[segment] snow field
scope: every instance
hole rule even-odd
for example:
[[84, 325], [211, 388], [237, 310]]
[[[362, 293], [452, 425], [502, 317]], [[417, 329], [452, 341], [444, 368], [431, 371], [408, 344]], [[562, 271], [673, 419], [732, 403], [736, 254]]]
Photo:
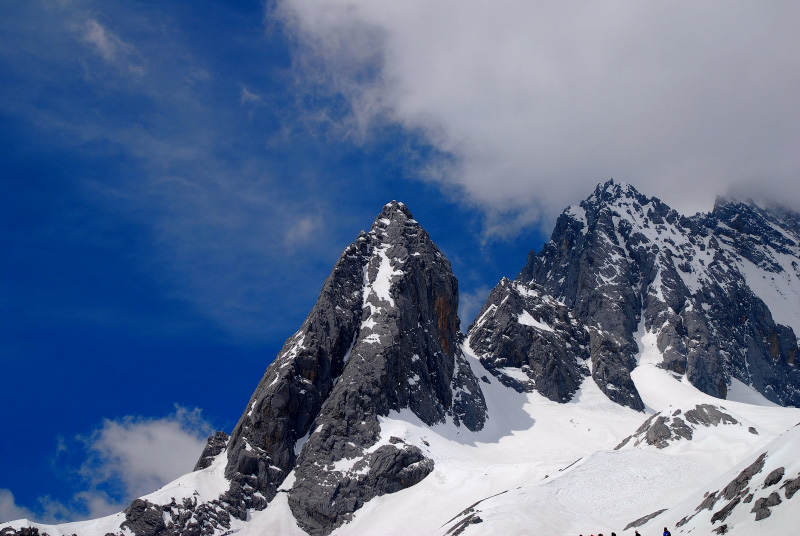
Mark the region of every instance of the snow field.
[[[465, 352], [476, 375], [491, 377], [491, 385], [482, 384], [490, 414], [484, 430], [474, 433], [446, 424], [429, 428], [406, 409], [381, 420], [383, 435], [393, 435], [421, 448], [436, 463], [434, 472], [413, 488], [374, 499], [355, 513], [354, 520], [333, 533], [339, 535], [378, 534], [396, 536], [446, 533], [454, 524], [446, 522], [477, 501], [496, 495], [475, 506], [484, 523], [469, 526], [464, 534], [591, 534], [616, 532], [635, 519], [677, 503], [706, 486], [708, 481], [746, 458], [800, 420], [800, 409], [776, 407], [750, 388], [734, 384], [732, 391], [739, 400], [719, 400], [697, 391], [692, 385], [655, 366], [661, 359], [653, 334], [639, 333], [641, 356], [633, 378], [647, 407], [645, 415], [610, 402], [589, 377], [569, 404], [554, 403], [535, 393], [520, 394], [499, 384], [480, 364], [466, 345]], [[740, 424], [695, 428], [692, 441], [678, 440], [662, 450], [648, 445], [611, 451], [625, 437], [633, 433], [652, 412], [693, 409], [698, 403], [724, 407]], [[758, 429], [758, 436], [747, 431], [750, 425]]]
[[[723, 523], [729, 526], [727, 536], [789, 536], [797, 533], [798, 509], [800, 502], [796, 496], [788, 500], [778, 484], [765, 489], [763, 486], [764, 480], [775, 468], [784, 467], [786, 478], [792, 479], [800, 475], [800, 459], [797, 455], [797, 446], [800, 442], [800, 427], [793, 427], [765, 447], [755, 450], [749, 457], [722, 474], [711, 479], [698, 490], [689, 494], [666, 512], [640, 528], [642, 534], [657, 533], [658, 529], [666, 525], [674, 535], [683, 534], [708, 534], [712, 515], [728, 503], [726, 499], [720, 499], [711, 510], [702, 510], [681, 528], [674, 528], [683, 517], [694, 514], [708, 492], [722, 490], [762, 453], [767, 452], [767, 458], [762, 471], [753, 476], [748, 486], [755, 498], [748, 504], [740, 504], [727, 519], [712, 525], [717, 528]], [[780, 505], [772, 509], [772, 514], [767, 518], [756, 522], [754, 514], [749, 511], [757, 499], [768, 496], [771, 492], [777, 492], [782, 501], [799, 501], [793, 505]]]
[[[683, 379], [657, 367], [662, 358], [655, 345], [656, 336], [640, 328], [638, 365], [631, 375], [647, 408], [644, 414], [610, 402], [590, 377], [585, 380], [571, 402], [560, 405], [535, 393], [520, 394], [501, 385], [477, 360], [468, 345], [463, 349], [476, 376], [490, 378], [490, 384], [481, 382], [490, 415], [483, 430], [474, 433], [448, 422], [429, 428], [408, 409], [381, 418], [381, 446], [394, 436], [416, 446], [435, 462], [434, 471], [415, 487], [373, 499], [355, 513], [353, 521], [334, 531], [336, 536], [445, 534], [460, 518], [461, 511], [482, 500], [475, 508], [483, 522], [466, 528], [465, 535], [572, 534], [622, 533], [622, 528], [632, 521], [662, 508], [672, 508], [639, 530], [643, 534], [654, 533], [666, 524], [676, 536], [697, 527], [693, 534], [705, 534], [712, 512], [704, 511], [682, 529], [674, 530], [675, 523], [702, 502], [703, 492], [721, 489], [760, 453], [769, 449], [770, 458], [757, 480], [779, 465], [785, 466], [787, 478], [800, 474], [800, 460], [795, 453], [800, 439], [800, 428], [789, 429], [800, 422], [800, 409], [775, 406], [749, 387], [734, 381], [729, 400], [720, 400], [701, 393]], [[741, 424], [694, 428], [692, 440], [674, 440], [663, 451], [644, 443], [634, 448], [632, 442], [619, 451], [611, 450], [655, 412], [693, 409], [698, 404], [713, 404], [732, 416]], [[195, 496], [199, 502], [212, 501], [229, 488], [224, 473], [227, 457], [224, 451], [207, 469], [184, 475], [144, 498], [158, 504]], [[244, 536], [279, 535], [304, 536], [290, 512], [287, 497], [295, 476], [292, 472], [266, 510], [251, 513], [246, 522], [232, 520], [231, 532]], [[778, 508], [773, 516], [755, 524], [754, 515], [735, 512], [729, 520], [736, 535], [783, 534], [798, 521], [788, 508]], [[55, 526], [27, 523], [53, 536], [94, 535], [118, 532], [124, 513], [99, 519]], [[759, 435], [747, 431], [754, 426]]]

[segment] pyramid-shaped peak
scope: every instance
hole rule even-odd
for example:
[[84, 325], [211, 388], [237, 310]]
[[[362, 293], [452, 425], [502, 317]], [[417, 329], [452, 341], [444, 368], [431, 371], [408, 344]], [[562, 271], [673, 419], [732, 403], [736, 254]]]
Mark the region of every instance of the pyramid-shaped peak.
[[397, 217], [398, 214], [402, 214], [405, 218], [409, 219], [413, 219], [413, 215], [405, 204], [398, 201], [394, 200], [384, 205], [384, 206], [379, 218], [387, 218], [392, 219], [392, 217]]
[[632, 185], [625, 181], [616, 181], [612, 178], [604, 183], [598, 184], [592, 196], [590, 196], [599, 199], [617, 199], [623, 197], [639, 197], [641, 195]]
[[412, 213], [404, 203], [396, 201], [392, 201], [385, 205], [371, 227], [369, 234], [378, 237], [382, 240], [392, 237], [396, 238], [402, 235], [415, 234], [423, 231], [421, 226], [418, 221], [414, 219]]
[[633, 203], [640, 205], [646, 205], [652, 202], [659, 206], [663, 204], [658, 198], [645, 196], [630, 184], [624, 181], [617, 181], [610, 179], [604, 183], [598, 184], [594, 191], [590, 196], [580, 203], [580, 206], [587, 210], [591, 208], [616, 207]]

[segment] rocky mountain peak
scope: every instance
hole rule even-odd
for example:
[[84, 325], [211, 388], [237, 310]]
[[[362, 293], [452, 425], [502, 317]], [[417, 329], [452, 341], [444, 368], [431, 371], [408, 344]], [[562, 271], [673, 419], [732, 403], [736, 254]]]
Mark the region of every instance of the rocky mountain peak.
[[[532, 505], [529, 492], [538, 486], [550, 498], [556, 482], [587, 467], [599, 468], [607, 485], [610, 437], [622, 431], [620, 419], [629, 421], [631, 433], [612, 453], [642, 469], [651, 457], [624, 456], [629, 451], [671, 450], [678, 457], [713, 434], [714, 444], [758, 445], [760, 455], [748, 468], [734, 470], [729, 485], [698, 497], [699, 506], [674, 525], [750, 517], [764, 519], [799, 488], [800, 473], [786, 463], [798, 436], [791, 431], [771, 452], [760, 449], [781, 423], [796, 423], [796, 409], [789, 420], [766, 407], [735, 414], [712, 400], [726, 397], [731, 384], [740, 398], [744, 383], [778, 404], [800, 406], [800, 349], [796, 335], [800, 330], [800, 216], [791, 210], [720, 198], [712, 213], [684, 217], [656, 198], [646, 197], [627, 184], [610, 180], [560, 216], [550, 241], [538, 252], [533, 251], [516, 279], [501, 278], [464, 337], [459, 332], [458, 284], [448, 261], [404, 204], [394, 201], [384, 206], [372, 225], [345, 248], [323, 286], [314, 308], [265, 372], [230, 437], [221, 432], [211, 437], [191, 476], [135, 501], [126, 509], [84, 534], [130, 532], [139, 536], [281, 531], [282, 515], [313, 536], [325, 536], [353, 518], [354, 512], [376, 497], [414, 487], [437, 469], [435, 476], [419, 489], [364, 510], [380, 513], [379, 527], [388, 505], [417, 505], [444, 513], [469, 479], [476, 494], [491, 480], [517, 479], [507, 490], [475, 503], [445, 524], [428, 522], [431, 529], [454, 534], [507, 523], [508, 515], [482, 514], [495, 498], [524, 497], [518, 504]], [[614, 403], [643, 411], [643, 398], [656, 411], [644, 423], [595, 395], [597, 387]], [[496, 417], [480, 437], [467, 432], [482, 430], [488, 418], [485, 392]], [[629, 528], [644, 524], [665, 512], [660, 510], [629, 523]], [[525, 470], [517, 463], [526, 451], [532, 464]], [[498, 463], [501, 443], [510, 464]], [[698, 399], [666, 401], [674, 388], [675, 396]], [[491, 454], [478, 465], [483, 444]], [[445, 498], [429, 506], [437, 489]], [[506, 388], [547, 398], [519, 396]], [[1, 534], [29, 534], [8, 527]], [[465, 453], [466, 466], [452, 462]], [[582, 490], [574, 504], [587, 502]], [[599, 416], [611, 408], [609, 423]], [[755, 489], [747, 483], [761, 473]], [[274, 508], [261, 517], [253, 511]], [[478, 382], [472, 367], [484, 374]]]
[[[422, 228], [414, 218], [410, 211], [404, 203], [393, 201], [390, 203], [386, 204], [372, 225], [368, 234], [374, 237], [379, 237], [383, 239], [394, 239], [403, 234], [420, 232]], [[390, 228], [394, 228], [392, 232], [389, 232]]]
[[769, 399], [782, 404], [797, 404], [800, 378], [796, 367], [797, 341], [794, 330], [800, 326], [796, 304], [800, 297], [800, 236], [793, 231], [791, 211], [775, 212], [744, 203], [720, 200], [713, 213], [686, 218], [656, 198], [647, 198], [630, 186], [607, 181], [578, 206], [570, 207], [560, 216], [550, 241], [537, 253], [532, 251], [517, 280], [527, 285], [536, 284], [571, 308], [578, 321], [595, 330], [592, 339], [592, 376], [608, 397], [641, 410], [637, 394], [632, 390], [620, 398], [620, 385], [634, 388], [628, 374], [635, 367], [643, 333], [656, 333], [658, 350], [664, 355], [663, 367], [683, 375], [698, 389], [724, 399], [731, 377], [753, 386]]
[[502, 384], [519, 392], [537, 392], [553, 401], [566, 402], [570, 400], [589, 371], [588, 367], [590, 332], [573, 317], [568, 308], [544, 292], [541, 286], [503, 278], [492, 291], [468, 333], [467, 342], [484, 367], [497, 377]]
[[598, 184], [593, 193], [581, 203], [596, 206], [612, 206], [618, 204], [620, 200], [629, 200], [638, 202], [645, 205], [649, 199], [643, 195], [630, 184], [624, 181], [616, 181], [612, 178], [602, 184]]
[[588, 218], [594, 226], [599, 225], [606, 230], [614, 229], [619, 231], [632, 230], [646, 230], [655, 225], [669, 224], [674, 225], [678, 224], [685, 225], [687, 220], [676, 211], [669, 207], [656, 197], [648, 197], [626, 182], [616, 182], [612, 179], [605, 183], [597, 186], [594, 192], [577, 206], [570, 207], [564, 211], [563, 216], [572, 217], [579, 216], [583, 212], [583, 219]]
[[320, 297], [300, 329], [287, 342], [262, 379], [229, 441], [227, 473], [238, 502], [247, 508], [265, 508], [285, 478], [293, 471], [297, 478], [289, 493], [289, 504], [299, 524], [312, 534], [328, 534], [371, 498], [416, 484], [434, 468], [415, 446], [383, 443], [379, 417], [407, 408], [429, 426], [449, 419], [474, 431], [483, 427], [486, 410], [481, 389], [461, 352], [457, 281], [447, 260], [404, 204], [394, 201], [385, 205], [368, 232], [363, 232], [345, 249], [323, 286]]
[[398, 201], [394, 200], [386, 204], [385, 204], [380, 215], [378, 216], [378, 220], [385, 218], [391, 219], [399, 213], [403, 215], [406, 219], [413, 220], [413, 216], [407, 205]]

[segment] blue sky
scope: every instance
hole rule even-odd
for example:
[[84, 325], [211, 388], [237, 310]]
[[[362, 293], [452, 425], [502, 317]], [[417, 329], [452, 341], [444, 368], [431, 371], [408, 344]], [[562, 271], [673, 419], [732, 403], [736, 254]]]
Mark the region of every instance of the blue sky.
[[595, 184], [614, 176], [686, 213], [710, 209], [716, 194], [767, 195], [797, 207], [800, 134], [798, 8], [791, 4], [731, 7], [725, 2], [564, 4], [539, 2], [460, 3], [286, 0], [263, 2], [32, 0], [0, 3], [0, 295], [0, 415], [7, 437], [0, 445], [0, 521], [26, 516], [46, 521], [73, 520], [120, 510], [130, 499], [191, 468], [205, 436], [219, 428], [230, 432], [257, 382], [285, 340], [301, 325], [338, 255], [391, 199], [403, 200], [449, 258], [460, 284], [464, 327], [501, 276], [515, 277], [530, 249], [539, 249], [561, 209], [589, 195]]
[[[9, 435], [0, 450], [1, 515], [31, 512], [39, 519], [70, 519], [110, 512], [154, 483], [145, 466], [158, 460], [135, 460], [103, 435], [153, 431], [153, 446], [197, 448], [185, 436], [201, 437], [218, 428], [230, 432], [267, 365], [306, 316], [338, 255], [392, 198], [405, 201], [452, 261], [465, 293], [482, 297], [501, 275], [514, 275], [524, 263], [526, 251], [542, 241], [534, 228], [508, 241], [484, 241], [481, 212], [415, 176], [418, 164], [436, 150], [418, 135], [389, 124], [375, 129], [367, 142], [339, 131], [335, 119], [319, 119], [320, 112], [346, 114], [347, 104], [333, 92], [323, 92], [298, 79], [289, 41], [279, 23], [264, 23], [264, 7], [258, 2], [233, 4], [166, 2], [135, 7], [128, 3], [16, 2], [0, 6], [2, 179], [0, 242], [3, 246], [0, 342], [3, 388], [0, 394], [0, 416]], [[197, 407], [203, 412], [193, 420], [183, 418]]]

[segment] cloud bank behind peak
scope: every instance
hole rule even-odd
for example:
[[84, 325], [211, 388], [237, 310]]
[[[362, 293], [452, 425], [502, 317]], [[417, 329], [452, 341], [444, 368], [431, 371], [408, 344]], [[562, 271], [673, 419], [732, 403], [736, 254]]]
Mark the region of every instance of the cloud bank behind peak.
[[800, 109], [795, 102], [800, 90], [800, 35], [795, 31], [800, 19], [800, 5], [791, 3], [763, 5], [714, 2], [561, 3], [517, 1], [489, 2], [373, 2], [366, 0], [284, 0], [274, 11], [291, 30], [298, 48], [298, 63], [317, 68], [306, 73], [309, 82], [345, 97], [351, 107], [348, 126], [357, 136], [369, 136], [369, 129], [388, 122], [422, 134], [447, 159], [426, 164], [425, 175], [485, 210], [488, 234], [500, 235], [536, 221], [552, 219], [562, 208], [586, 196], [594, 185], [610, 177], [631, 182], [646, 194], [658, 196], [685, 214], [711, 209], [715, 196], [749, 183], [792, 206], [800, 206], [800, 196], [795, 185], [800, 164]]

